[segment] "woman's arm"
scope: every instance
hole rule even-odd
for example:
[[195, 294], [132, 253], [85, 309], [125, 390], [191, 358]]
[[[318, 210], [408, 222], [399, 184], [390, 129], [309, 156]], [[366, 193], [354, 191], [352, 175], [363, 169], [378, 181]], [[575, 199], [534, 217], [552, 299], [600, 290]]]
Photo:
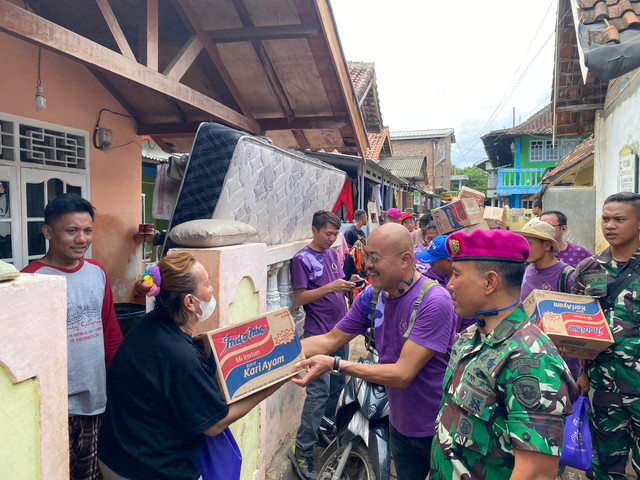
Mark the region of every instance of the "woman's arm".
[[276, 391], [290, 379], [288, 379], [283, 381], [251, 395], [229, 405], [228, 413], [225, 417], [209, 428], [204, 432], [206, 435], [215, 436], [223, 432], [227, 427], [247, 414], [257, 405], [263, 400], [267, 398]]

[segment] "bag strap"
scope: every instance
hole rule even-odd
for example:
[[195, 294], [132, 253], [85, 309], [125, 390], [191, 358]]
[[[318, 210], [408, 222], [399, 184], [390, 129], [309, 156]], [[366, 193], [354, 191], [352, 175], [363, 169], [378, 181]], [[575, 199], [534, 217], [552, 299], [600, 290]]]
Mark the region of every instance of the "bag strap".
[[570, 275], [576, 269], [570, 265], [566, 265], [561, 272], [559, 278], [558, 277], [557, 291], [567, 293], [571, 293], [571, 288], [567, 283]]
[[[420, 291], [414, 303], [413, 309], [410, 318], [408, 326], [403, 336], [404, 339], [408, 339], [416, 321], [417, 315], [418, 310], [424, 298], [430, 289], [435, 286], [440, 284], [436, 280], [428, 279], [423, 282], [420, 288]], [[449, 361], [449, 355], [445, 353], [439, 352], [435, 353], [439, 355], [447, 362]]]
[[375, 341], [374, 337], [375, 327], [375, 311], [377, 303], [381, 290], [372, 287], [372, 296], [370, 302], [370, 319], [371, 323], [367, 331], [365, 339], [365, 345], [367, 350], [370, 351], [375, 347]]
[[615, 303], [615, 300], [618, 296], [640, 273], [640, 255], [631, 258], [627, 263], [620, 271], [616, 280], [612, 285], [607, 285], [607, 296], [600, 301], [604, 310], [609, 310], [613, 308]]

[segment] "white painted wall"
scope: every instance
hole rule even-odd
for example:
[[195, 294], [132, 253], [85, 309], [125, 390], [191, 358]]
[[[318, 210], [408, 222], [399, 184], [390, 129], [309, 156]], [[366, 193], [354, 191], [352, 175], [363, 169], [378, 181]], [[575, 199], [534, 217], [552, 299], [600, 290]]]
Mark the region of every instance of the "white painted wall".
[[594, 225], [596, 232], [596, 252], [601, 251], [607, 247], [600, 228], [600, 217], [603, 203], [606, 197], [618, 191], [618, 163], [620, 150], [626, 145], [635, 145], [634, 151], [639, 154], [640, 140], [640, 70], [628, 74], [629, 80], [622, 84], [620, 93], [616, 99], [602, 111], [598, 112], [595, 127], [595, 145], [594, 178], [596, 191]]

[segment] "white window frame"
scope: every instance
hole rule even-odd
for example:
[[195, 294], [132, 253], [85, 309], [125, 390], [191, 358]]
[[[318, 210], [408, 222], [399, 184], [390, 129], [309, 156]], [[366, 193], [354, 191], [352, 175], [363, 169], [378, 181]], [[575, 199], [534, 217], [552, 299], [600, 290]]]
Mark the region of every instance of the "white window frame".
[[[26, 184], [35, 181], [45, 183], [51, 179], [58, 179], [63, 182], [63, 191], [66, 192], [68, 184], [81, 188], [83, 197], [90, 200], [90, 137], [88, 131], [73, 128], [0, 112], [0, 155], [3, 149], [9, 149], [13, 152], [12, 159], [0, 159], [0, 179], [5, 177], [11, 181], [10, 198], [12, 210], [10, 219], [12, 236], [12, 254], [11, 260], [18, 269], [24, 268], [31, 260], [38, 258], [42, 255], [28, 255], [28, 221], [33, 221], [33, 218], [27, 218]], [[55, 140], [51, 146], [24, 148], [24, 143], [29, 143], [29, 138], [20, 135], [20, 125], [51, 131], [51, 138]], [[55, 152], [59, 160], [53, 160], [56, 165], [38, 163], [21, 160], [21, 151], [31, 153], [40, 150]], [[66, 145], [67, 137], [71, 137], [70, 143], [72, 151], [74, 142], [78, 140], [83, 143], [81, 161], [77, 163], [74, 155], [68, 163], [64, 157], [70, 153]], [[85, 256], [91, 258], [91, 248]], [[12, 131], [8, 131], [7, 126], [13, 126]], [[68, 167], [74, 164], [78, 167]], [[47, 249], [49, 244], [45, 243]]]

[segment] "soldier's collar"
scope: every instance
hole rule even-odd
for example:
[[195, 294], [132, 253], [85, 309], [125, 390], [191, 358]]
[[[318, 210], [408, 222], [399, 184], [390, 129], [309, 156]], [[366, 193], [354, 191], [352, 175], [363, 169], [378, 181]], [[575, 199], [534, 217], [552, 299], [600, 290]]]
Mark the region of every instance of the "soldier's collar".
[[497, 344], [503, 341], [510, 336], [511, 336], [520, 323], [525, 320], [527, 316], [523, 309], [521, 303], [516, 309], [501, 321], [487, 337], [486, 342], [493, 344]]

